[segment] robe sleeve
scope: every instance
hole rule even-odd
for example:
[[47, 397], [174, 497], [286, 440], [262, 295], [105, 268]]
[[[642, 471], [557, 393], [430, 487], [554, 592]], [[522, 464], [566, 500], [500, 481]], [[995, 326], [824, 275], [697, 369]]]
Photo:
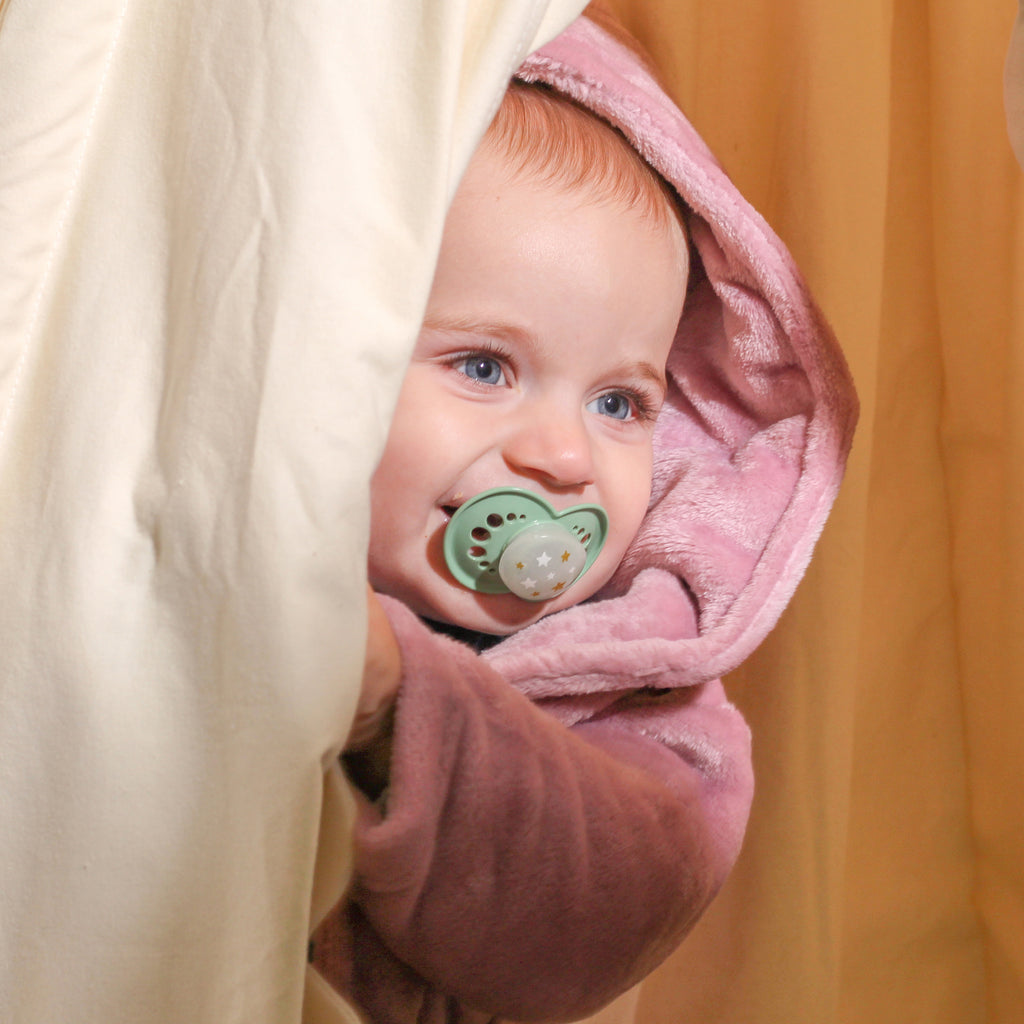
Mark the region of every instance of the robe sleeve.
[[[466, 646], [433, 633], [396, 601], [385, 604], [400, 645], [405, 671], [397, 709], [387, 809], [363, 800], [355, 831], [355, 880], [348, 907], [339, 909], [326, 928], [348, 928], [350, 974], [342, 980], [376, 1021], [558, 1020], [591, 1013], [648, 974], [684, 938], [722, 883], [738, 853], [752, 792], [748, 729], [717, 681], [696, 687], [595, 696], [589, 715], [569, 728], [563, 722], [565, 703], [533, 704]], [[331, 977], [329, 955], [318, 966]]]

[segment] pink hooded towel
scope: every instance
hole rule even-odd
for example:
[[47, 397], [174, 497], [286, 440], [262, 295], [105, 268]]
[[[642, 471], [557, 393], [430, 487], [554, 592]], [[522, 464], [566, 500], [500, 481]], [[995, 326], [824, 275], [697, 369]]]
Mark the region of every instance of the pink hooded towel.
[[801, 578], [840, 484], [856, 417], [856, 396], [842, 356], [783, 244], [734, 187], [700, 138], [631, 51], [585, 17], [521, 65], [516, 77], [557, 89], [617, 127], [682, 197], [694, 254], [689, 291], [668, 366], [671, 389], [656, 428], [654, 489], [648, 515], [615, 577], [596, 598], [539, 621], [482, 653], [432, 631], [396, 601], [384, 600], [407, 666], [399, 699], [387, 807], [363, 801], [356, 826], [354, 887], [314, 936], [314, 965], [376, 1024], [480, 1024], [497, 1020], [569, 1020], [592, 1012], [638, 981], [675, 948], [714, 896], [738, 855], [752, 794], [748, 730], [718, 680], [747, 656], [772, 628]]

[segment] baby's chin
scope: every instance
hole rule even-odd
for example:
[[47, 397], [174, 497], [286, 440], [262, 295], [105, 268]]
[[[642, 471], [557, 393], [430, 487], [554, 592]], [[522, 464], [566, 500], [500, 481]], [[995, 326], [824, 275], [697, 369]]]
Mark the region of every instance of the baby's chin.
[[476, 632], [498, 636], [508, 636], [573, 602], [561, 601], [527, 602], [511, 594], [492, 595], [480, 594], [460, 587], [457, 592], [427, 601], [418, 602], [419, 606], [411, 605], [420, 614], [435, 621]]
[[378, 590], [402, 601], [420, 616], [447, 625], [494, 636], [509, 636], [548, 615], [578, 603], [590, 594], [590, 587], [576, 595], [570, 592], [554, 600], [539, 602], [526, 601], [512, 594], [481, 594], [457, 584], [439, 581], [426, 592], [419, 588], [406, 590], [399, 585], [374, 580], [371, 573], [371, 584]]

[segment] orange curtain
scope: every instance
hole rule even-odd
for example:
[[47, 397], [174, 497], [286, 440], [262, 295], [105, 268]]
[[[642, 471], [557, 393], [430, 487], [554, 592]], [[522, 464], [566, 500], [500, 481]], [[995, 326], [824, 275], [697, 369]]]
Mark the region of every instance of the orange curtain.
[[1010, 0], [898, 0], [826, 5], [817, 0], [610, 0], [624, 22], [652, 53], [671, 91], [745, 193], [788, 243], [845, 345], [864, 405], [861, 426], [843, 493], [806, 579], [775, 633], [728, 682], [753, 727], [759, 788], [742, 861], [714, 907], [680, 951], [646, 982], [596, 1019], [605, 1024], [1021, 1024], [1024, 1016], [1024, 185], [1006, 135], [1002, 90], [1003, 61], [1017, 6]]

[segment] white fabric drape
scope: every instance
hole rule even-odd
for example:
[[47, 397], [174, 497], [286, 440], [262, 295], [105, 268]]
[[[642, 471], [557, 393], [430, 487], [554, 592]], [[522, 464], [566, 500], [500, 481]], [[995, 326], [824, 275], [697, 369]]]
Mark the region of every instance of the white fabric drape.
[[0, 1018], [20, 1024], [148, 1022], [286, 1022], [298, 1019], [323, 772], [347, 731], [362, 666], [367, 485], [426, 294], [447, 201], [510, 71], [532, 46], [554, 35], [583, 5], [575, 0], [434, 0], [421, 4], [321, 0], [153, 4], [135, 0], [8, 0], [0, 5], [0, 760]]

